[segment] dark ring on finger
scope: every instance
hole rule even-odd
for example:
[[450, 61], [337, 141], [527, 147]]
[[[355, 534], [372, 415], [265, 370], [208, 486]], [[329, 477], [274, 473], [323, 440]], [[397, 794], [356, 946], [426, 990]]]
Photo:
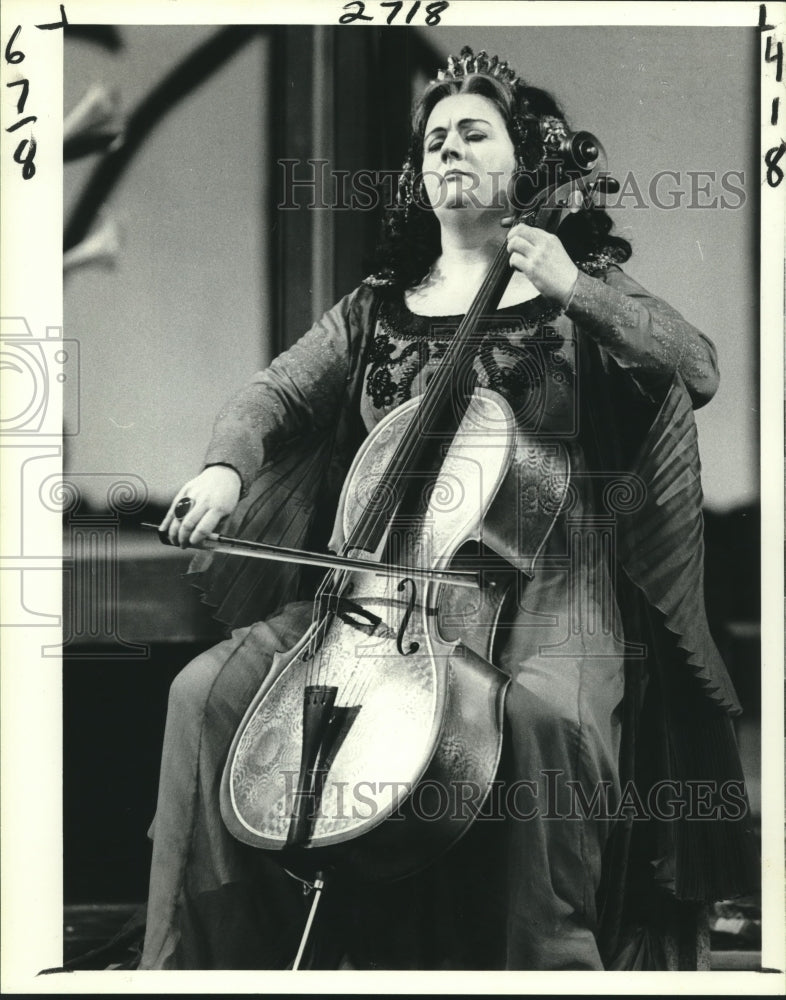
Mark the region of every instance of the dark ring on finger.
[[174, 514], [176, 518], [181, 519], [188, 513], [192, 506], [192, 500], [188, 497], [183, 497], [178, 502], [174, 510]]

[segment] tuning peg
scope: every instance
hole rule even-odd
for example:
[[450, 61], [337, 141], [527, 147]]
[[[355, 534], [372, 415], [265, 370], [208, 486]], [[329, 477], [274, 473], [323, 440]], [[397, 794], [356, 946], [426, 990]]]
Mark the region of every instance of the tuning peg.
[[70, 272], [78, 268], [96, 264], [106, 267], [113, 268], [116, 264], [121, 242], [120, 229], [115, 219], [111, 217], [104, 217], [97, 228], [90, 233], [83, 241], [63, 254], [63, 267], [64, 273]]
[[603, 194], [615, 193], [620, 190], [620, 183], [612, 177], [608, 176], [602, 176], [595, 181], [593, 185], [593, 190]]
[[101, 150], [118, 148], [121, 143], [124, 129], [124, 120], [120, 110], [120, 99], [117, 91], [108, 89], [103, 84], [93, 84], [64, 120], [63, 129], [64, 139], [63, 154], [64, 160], [71, 160]]

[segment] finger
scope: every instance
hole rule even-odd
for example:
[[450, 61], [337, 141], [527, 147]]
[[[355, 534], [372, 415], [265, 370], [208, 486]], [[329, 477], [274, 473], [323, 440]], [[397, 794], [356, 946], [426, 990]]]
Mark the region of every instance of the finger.
[[525, 243], [516, 244], [509, 249], [512, 267], [512, 257], [515, 255], [522, 261], [526, 263], [526, 272], [529, 276], [534, 270], [548, 266], [549, 258], [544, 248]]
[[534, 269], [530, 260], [520, 253], [514, 252], [509, 259], [511, 267], [531, 278]]
[[509, 240], [516, 237], [529, 238], [538, 238], [532, 234], [539, 234], [541, 231], [531, 226], [524, 222], [520, 222], [510, 228], [507, 234], [507, 239]]
[[177, 544], [184, 548], [193, 543], [191, 539], [192, 534], [203, 517], [211, 507], [207, 500], [196, 499], [192, 498], [192, 504], [189, 510], [180, 521], [177, 533]]
[[169, 540], [172, 545], [178, 545], [178, 535], [180, 528], [180, 521], [175, 515], [174, 510], [177, 503], [181, 497], [176, 497], [167, 515], [166, 521]]
[[534, 242], [522, 237], [517, 237], [508, 240], [508, 253], [517, 252], [525, 256], [534, 252], [537, 248]]
[[524, 225], [508, 231], [507, 238], [509, 246], [512, 242], [516, 242], [530, 246], [538, 246], [542, 247], [548, 244], [551, 238], [550, 234], [531, 226]]
[[168, 534], [172, 545], [181, 545], [180, 534], [185, 517], [179, 518], [176, 514], [178, 503], [187, 496], [191, 501], [191, 507], [188, 513], [190, 514], [199, 504], [192, 497], [193, 490], [188, 483], [173, 502], [171, 510], [171, 520], [169, 521]]
[[[160, 532], [168, 531], [175, 520], [175, 509], [180, 500], [187, 494], [187, 485], [175, 495], [165, 516], [158, 529]], [[174, 542], [170, 533], [170, 541]]]
[[168, 535], [170, 543], [174, 546], [179, 545], [179, 539], [180, 523], [178, 519], [173, 516], [168, 528]]
[[221, 521], [227, 516], [220, 508], [210, 508], [202, 518], [191, 535], [191, 544], [195, 546], [199, 544], [212, 533], [216, 530]]

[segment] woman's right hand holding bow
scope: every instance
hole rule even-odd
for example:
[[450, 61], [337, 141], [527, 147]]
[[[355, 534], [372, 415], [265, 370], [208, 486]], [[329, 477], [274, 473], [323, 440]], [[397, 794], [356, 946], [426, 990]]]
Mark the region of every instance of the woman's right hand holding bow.
[[234, 511], [240, 498], [241, 486], [240, 474], [228, 465], [213, 465], [207, 467], [197, 476], [188, 482], [177, 492], [158, 531], [167, 531], [171, 544], [185, 547], [197, 545], [211, 533], [215, 531], [222, 520]]

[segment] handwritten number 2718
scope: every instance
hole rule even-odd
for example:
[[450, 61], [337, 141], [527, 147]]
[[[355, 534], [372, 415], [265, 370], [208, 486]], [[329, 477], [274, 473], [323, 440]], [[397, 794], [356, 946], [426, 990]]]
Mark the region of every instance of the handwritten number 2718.
[[[349, 12], [340, 16], [339, 23], [348, 24], [358, 21], [372, 21], [373, 17], [365, 13], [365, 3], [361, 0], [351, 0], [342, 7]], [[448, 0], [439, 0], [427, 4], [425, 8], [426, 15], [425, 24], [429, 26], [440, 24], [440, 16], [449, 5]], [[392, 8], [386, 20], [391, 25], [404, 6], [404, 0], [388, 0], [379, 6]], [[411, 22], [421, 5], [421, 0], [415, 0], [405, 18], [407, 25]]]

